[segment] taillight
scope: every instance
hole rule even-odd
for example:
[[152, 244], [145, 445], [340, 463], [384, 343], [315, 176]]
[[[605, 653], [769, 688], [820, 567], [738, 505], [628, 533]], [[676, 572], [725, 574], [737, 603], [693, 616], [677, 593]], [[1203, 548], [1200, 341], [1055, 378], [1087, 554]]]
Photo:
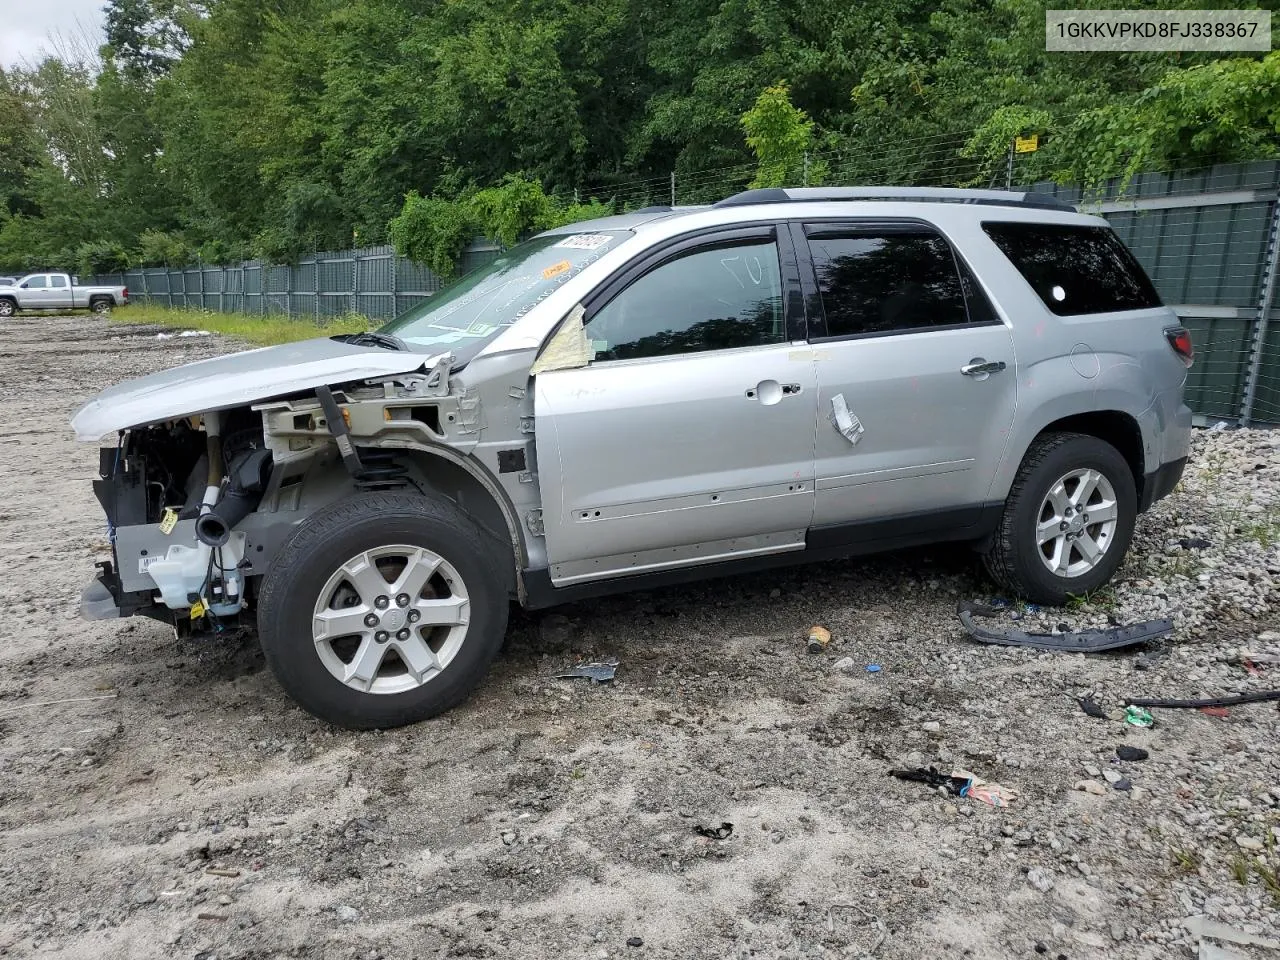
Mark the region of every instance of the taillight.
[[122, 289], [122, 299], [127, 300], [129, 295], [127, 286]]
[[1182, 360], [1185, 366], [1191, 367], [1194, 360], [1194, 350], [1190, 332], [1185, 327], [1167, 328], [1164, 333], [1170, 345]]

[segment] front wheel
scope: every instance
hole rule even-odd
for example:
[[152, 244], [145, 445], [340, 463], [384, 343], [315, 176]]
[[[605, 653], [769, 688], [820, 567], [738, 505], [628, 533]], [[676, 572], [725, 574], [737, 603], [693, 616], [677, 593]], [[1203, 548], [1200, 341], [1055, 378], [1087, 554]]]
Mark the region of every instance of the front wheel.
[[5, 299], [0, 299], [0, 318], [8, 318], [16, 315], [16, 305], [13, 300]]
[[994, 541], [983, 559], [988, 573], [1002, 586], [1020, 596], [1038, 603], [1059, 604], [1094, 591], [1110, 580], [1122, 562], [1132, 537], [1137, 511], [1135, 479], [1127, 461], [1113, 446], [1095, 437], [1073, 433], [1056, 433], [1037, 437], [1026, 454], [1013, 483]]
[[318, 718], [349, 729], [390, 728], [430, 718], [458, 704], [478, 685], [503, 642], [509, 600], [492, 551], [479, 529], [451, 503], [412, 494], [361, 494], [341, 501], [312, 516], [285, 545], [264, 577], [258, 603], [259, 635], [267, 661], [285, 691]]

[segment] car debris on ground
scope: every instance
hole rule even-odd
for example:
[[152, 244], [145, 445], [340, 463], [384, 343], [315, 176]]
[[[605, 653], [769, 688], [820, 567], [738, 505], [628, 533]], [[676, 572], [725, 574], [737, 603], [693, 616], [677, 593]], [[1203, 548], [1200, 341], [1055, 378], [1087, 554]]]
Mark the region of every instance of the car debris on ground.
[[565, 672], [554, 675], [554, 679], [588, 679], [598, 683], [612, 682], [615, 678], [615, 674], [620, 662], [616, 657], [598, 662], [580, 664]]
[[1063, 630], [1056, 633], [1031, 633], [1012, 628], [996, 629], [979, 626], [973, 616], [989, 617], [998, 615], [1001, 609], [969, 601], [961, 601], [956, 612], [965, 629], [973, 639], [986, 644], [1030, 647], [1043, 650], [1070, 652], [1096, 652], [1127, 647], [1170, 636], [1174, 628], [1173, 621], [1166, 619], [1160, 619], [1106, 629]]
[[810, 654], [817, 654], [823, 652], [831, 642], [832, 636], [831, 632], [822, 626], [816, 625], [810, 628], [807, 638], [807, 648]]
[[889, 775], [901, 780], [921, 783], [934, 788], [941, 787], [954, 796], [974, 799], [995, 807], [1007, 806], [1018, 798], [1018, 791], [998, 783], [985, 781], [968, 770], [957, 769], [948, 774], [941, 773], [935, 768], [919, 768], [911, 770], [891, 769]]

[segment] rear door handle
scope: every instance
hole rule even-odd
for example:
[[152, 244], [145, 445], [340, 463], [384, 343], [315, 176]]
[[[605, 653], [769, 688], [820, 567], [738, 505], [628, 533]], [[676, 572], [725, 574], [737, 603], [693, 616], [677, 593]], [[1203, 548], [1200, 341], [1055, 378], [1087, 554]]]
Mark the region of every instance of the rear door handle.
[[997, 373], [1006, 369], [1006, 363], [1002, 361], [988, 361], [978, 356], [960, 368], [960, 372], [967, 376], [983, 378], [993, 373]]

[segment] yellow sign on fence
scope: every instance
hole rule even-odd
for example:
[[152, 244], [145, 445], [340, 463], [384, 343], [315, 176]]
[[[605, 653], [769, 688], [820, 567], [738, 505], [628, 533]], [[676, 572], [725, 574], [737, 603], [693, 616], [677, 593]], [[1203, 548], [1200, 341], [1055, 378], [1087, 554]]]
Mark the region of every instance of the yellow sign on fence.
[[1020, 153], [1029, 153], [1037, 151], [1038, 147], [1038, 135], [1034, 134], [1026, 138], [1020, 137], [1014, 137], [1015, 152]]

